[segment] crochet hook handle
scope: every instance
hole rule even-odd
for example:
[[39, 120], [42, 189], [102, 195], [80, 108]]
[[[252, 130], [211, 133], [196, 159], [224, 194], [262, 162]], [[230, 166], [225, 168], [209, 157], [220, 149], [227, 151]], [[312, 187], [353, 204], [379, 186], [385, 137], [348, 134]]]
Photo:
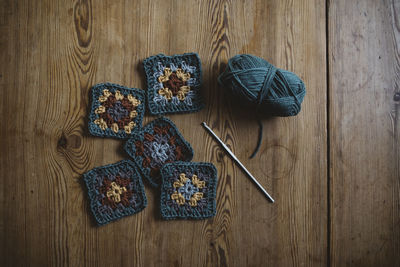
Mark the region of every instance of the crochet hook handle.
[[274, 200], [269, 194], [262, 186], [246, 168], [238, 159], [233, 153], [225, 144], [209, 127], [205, 122], [202, 122], [202, 126], [210, 133], [225, 150], [232, 158], [241, 168], [248, 176], [250, 178], [272, 203], [274, 203]]

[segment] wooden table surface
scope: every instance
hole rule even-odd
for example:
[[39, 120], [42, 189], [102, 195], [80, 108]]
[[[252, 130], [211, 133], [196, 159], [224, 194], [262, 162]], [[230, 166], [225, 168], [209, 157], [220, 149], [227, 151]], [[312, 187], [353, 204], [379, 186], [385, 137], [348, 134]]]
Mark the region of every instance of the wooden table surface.
[[[0, 80], [1, 121], [0, 125], [1, 221], [1, 244], [0, 265], [5, 266], [277, 266], [400, 266], [400, 101], [394, 101], [394, 92], [400, 92], [400, 2], [396, 0], [327, 1], [309, 0], [199, 1], [54, 1], [2, 0], [0, 12], [1, 51]], [[159, 193], [146, 184], [148, 205], [145, 211], [101, 227], [96, 227], [89, 210], [82, 174], [94, 167], [116, 162], [128, 156], [122, 152], [120, 140], [96, 138], [89, 135], [87, 129], [89, 90], [96, 83], [109, 81], [131, 87], [146, 88], [142, 59], [158, 53], [175, 54], [197, 51], [202, 61], [206, 108], [196, 114], [169, 115], [195, 150], [194, 161], [210, 161], [218, 168], [217, 214], [214, 218], [200, 221], [163, 221], [159, 214]], [[251, 53], [266, 59], [278, 67], [296, 72], [305, 82], [308, 91], [300, 113], [297, 117], [264, 119], [264, 139], [259, 153], [252, 161], [248, 158], [256, 144], [258, 127], [250, 113], [241, 109], [217, 83], [216, 79], [229, 58], [240, 53]], [[270, 204], [265, 198], [199, 124], [205, 120], [277, 201]], [[146, 123], [155, 118], [146, 114]]]

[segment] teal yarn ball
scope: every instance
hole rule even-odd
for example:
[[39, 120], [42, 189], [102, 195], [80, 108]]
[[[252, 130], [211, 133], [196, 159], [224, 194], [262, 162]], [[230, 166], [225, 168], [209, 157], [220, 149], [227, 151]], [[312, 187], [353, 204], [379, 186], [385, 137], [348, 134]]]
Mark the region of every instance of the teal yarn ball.
[[234, 96], [238, 98], [240, 102], [244, 103], [248, 108], [253, 109], [260, 115], [285, 117], [297, 115], [301, 109], [301, 104], [306, 93], [305, 86], [302, 80], [294, 73], [281, 69], [277, 68], [264, 59], [253, 55], [245, 54], [240, 54], [230, 58], [225, 70], [218, 78], [218, 82], [230, 90]]

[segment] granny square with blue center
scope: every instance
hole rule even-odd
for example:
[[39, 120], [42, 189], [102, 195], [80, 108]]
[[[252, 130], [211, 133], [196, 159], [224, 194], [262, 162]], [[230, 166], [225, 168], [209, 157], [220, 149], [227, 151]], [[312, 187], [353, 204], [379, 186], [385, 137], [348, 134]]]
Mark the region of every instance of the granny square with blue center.
[[145, 102], [144, 91], [140, 89], [124, 87], [116, 84], [106, 83], [95, 85], [92, 89], [92, 97], [91, 112], [89, 116], [89, 130], [92, 135], [103, 137], [112, 137], [122, 139], [126, 139], [136, 129], [141, 128], [145, 107], [144, 100]]
[[166, 56], [161, 54], [145, 59], [143, 63], [147, 80], [147, 90], [148, 104], [150, 113], [155, 114], [182, 113], [193, 112], [200, 110], [204, 107], [203, 99], [200, 93], [201, 83], [201, 64], [199, 56], [195, 53], [187, 53], [182, 55]]
[[91, 170], [83, 175], [88, 191], [91, 210], [98, 224], [99, 225], [103, 225], [119, 218], [137, 213], [144, 209], [147, 204], [147, 199], [145, 193], [143, 184], [138, 172], [132, 162], [128, 160], [124, 160], [113, 164], [95, 168]]
[[161, 214], [164, 219], [174, 219], [178, 218], [185, 219], [203, 219], [213, 217], [216, 213], [216, 203], [217, 171], [214, 165], [210, 163], [181, 162], [166, 164], [161, 170], [162, 179], [161, 196]]
[[147, 125], [139, 132], [132, 134], [131, 138], [127, 141], [124, 147], [125, 151], [130, 155], [143, 175], [143, 176], [147, 178], [151, 185], [156, 186], [160, 185], [161, 182], [160, 169], [164, 164], [179, 161], [191, 161], [193, 157], [193, 150], [190, 144], [185, 140], [176, 127], [170, 119], [160, 118], [153, 121]]

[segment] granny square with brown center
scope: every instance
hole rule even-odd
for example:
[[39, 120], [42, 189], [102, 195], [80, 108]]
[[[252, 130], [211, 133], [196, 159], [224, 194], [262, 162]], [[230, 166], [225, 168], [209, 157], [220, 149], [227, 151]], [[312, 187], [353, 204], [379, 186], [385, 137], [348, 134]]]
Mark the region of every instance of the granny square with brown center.
[[98, 225], [103, 225], [126, 216], [134, 214], [139, 212], [145, 208], [147, 204], [147, 200], [141, 178], [133, 163], [128, 160], [124, 160], [117, 163], [95, 168], [84, 174], [83, 177], [87, 187], [91, 210]]

